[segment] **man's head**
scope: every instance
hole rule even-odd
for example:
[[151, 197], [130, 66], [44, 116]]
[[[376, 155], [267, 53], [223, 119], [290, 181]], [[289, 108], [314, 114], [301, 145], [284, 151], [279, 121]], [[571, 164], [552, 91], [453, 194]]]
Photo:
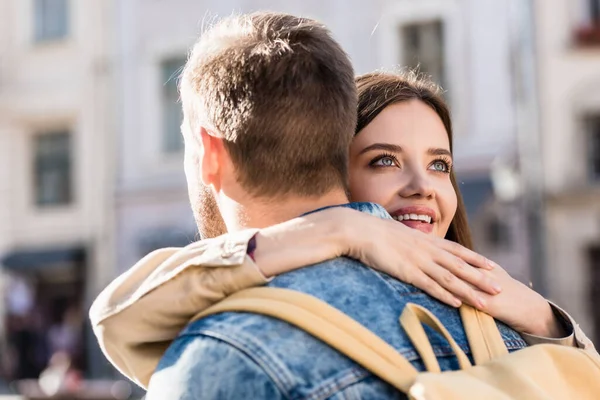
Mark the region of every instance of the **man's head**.
[[347, 189], [348, 149], [355, 128], [357, 97], [352, 66], [347, 56], [325, 27], [316, 21], [284, 14], [261, 12], [224, 19], [204, 33], [194, 47], [182, 75], [181, 94], [184, 113], [183, 131], [186, 144], [186, 172], [193, 210], [203, 236], [213, 236], [224, 232], [222, 220], [214, 221], [215, 196], [223, 212], [224, 204], [241, 204], [258, 199], [277, 199], [295, 197], [319, 197], [333, 189]]

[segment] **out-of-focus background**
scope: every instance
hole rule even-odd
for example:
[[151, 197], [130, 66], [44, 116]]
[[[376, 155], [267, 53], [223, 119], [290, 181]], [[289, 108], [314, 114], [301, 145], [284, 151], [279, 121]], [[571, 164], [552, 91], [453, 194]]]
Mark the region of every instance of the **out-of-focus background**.
[[103, 287], [154, 248], [190, 243], [196, 237], [182, 170], [182, 144], [176, 75], [204, 24], [219, 16], [264, 9], [288, 12], [324, 21], [351, 56], [357, 73], [399, 66], [418, 66], [445, 87], [455, 123], [455, 162], [478, 251], [501, 264], [514, 275], [570, 311], [589, 335], [600, 340], [600, 83], [600, 0], [314, 0], [292, 1], [260, 0], [95, 0], [0, 0], [0, 273], [2, 288], [0, 306], [0, 380], [6, 391], [26, 393], [29, 398], [40, 398], [66, 387], [99, 399], [123, 399], [136, 395], [104, 359], [96, 345], [87, 320], [87, 309]]

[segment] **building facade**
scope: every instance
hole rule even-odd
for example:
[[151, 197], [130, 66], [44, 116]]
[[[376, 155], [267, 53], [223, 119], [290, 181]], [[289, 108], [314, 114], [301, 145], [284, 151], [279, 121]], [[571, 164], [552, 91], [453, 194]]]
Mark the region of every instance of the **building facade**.
[[545, 272], [545, 279], [549, 297], [566, 307], [580, 323], [583, 329], [598, 342], [600, 338], [600, 312], [597, 307], [600, 302], [600, 175], [600, 2], [596, 0], [553, 1], [551, 7], [546, 1], [535, 2], [537, 37], [537, 64], [539, 84], [540, 123], [543, 134], [542, 139], [544, 182], [545, 189], [546, 249], [547, 268]]
[[[87, 323], [87, 310], [94, 296], [114, 273], [106, 267], [114, 264], [112, 251], [113, 189], [114, 120], [112, 70], [112, 2], [94, 2], [89, 4], [68, 0], [0, 0], [0, 261], [2, 268], [4, 301], [3, 326], [9, 341], [7, 353], [15, 355], [11, 359], [17, 378], [38, 373], [55, 351], [71, 350], [78, 367], [93, 376], [99, 360]], [[65, 345], [60, 338], [63, 332], [71, 337]], [[18, 339], [28, 337], [27, 343]]]

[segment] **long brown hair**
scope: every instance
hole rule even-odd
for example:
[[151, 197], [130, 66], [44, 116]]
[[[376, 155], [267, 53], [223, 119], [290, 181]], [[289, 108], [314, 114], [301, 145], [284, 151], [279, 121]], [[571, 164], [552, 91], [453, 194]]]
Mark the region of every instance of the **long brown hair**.
[[[356, 135], [388, 106], [397, 103], [414, 99], [419, 100], [431, 107], [441, 119], [447, 132], [450, 144], [450, 151], [453, 152], [453, 135], [451, 118], [449, 109], [443, 97], [441, 88], [429, 79], [413, 71], [395, 74], [382, 72], [369, 73], [356, 78], [359, 99], [358, 106], [358, 117], [356, 131]], [[472, 240], [465, 207], [456, 179], [454, 171], [450, 171], [450, 178], [457, 197], [457, 209], [445, 238], [458, 243], [470, 249], [472, 248]]]

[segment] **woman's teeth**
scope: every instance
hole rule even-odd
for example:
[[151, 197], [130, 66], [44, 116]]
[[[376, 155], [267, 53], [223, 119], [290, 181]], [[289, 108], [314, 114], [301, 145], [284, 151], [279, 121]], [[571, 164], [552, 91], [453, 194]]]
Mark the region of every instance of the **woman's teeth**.
[[430, 216], [417, 214], [406, 214], [402, 215], [392, 216], [392, 218], [398, 221], [412, 220], [413, 221], [422, 221], [427, 223], [431, 223], [432, 219]]

